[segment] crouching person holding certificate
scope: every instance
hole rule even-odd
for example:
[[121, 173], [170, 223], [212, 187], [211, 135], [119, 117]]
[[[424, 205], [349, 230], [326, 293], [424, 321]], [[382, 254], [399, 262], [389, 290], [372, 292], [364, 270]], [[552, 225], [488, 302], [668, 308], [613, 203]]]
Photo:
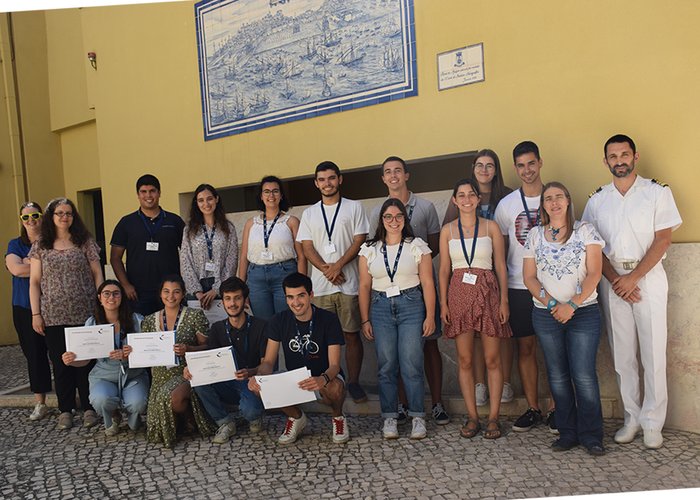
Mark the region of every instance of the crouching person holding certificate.
[[[124, 409], [128, 416], [128, 427], [135, 432], [141, 425], [140, 415], [145, 413], [149, 391], [149, 378], [144, 368], [129, 369], [128, 358], [132, 348], [125, 344], [127, 333], [139, 333], [142, 317], [136, 313], [132, 314], [122, 285], [117, 280], [106, 280], [97, 288], [97, 303], [95, 314], [86, 321], [86, 326], [110, 324], [114, 325], [114, 335], [115, 349], [109, 353], [109, 357], [98, 359], [88, 376], [90, 403], [103, 418], [106, 436], [118, 435], [121, 418], [120, 408]], [[72, 352], [65, 352], [62, 356], [63, 362], [69, 366], [80, 367], [88, 364], [89, 360], [75, 361], [76, 355]]]
[[[345, 383], [340, 365], [341, 347], [345, 342], [339, 319], [335, 314], [312, 305], [311, 300], [313, 296], [311, 279], [305, 275], [296, 272], [287, 276], [283, 281], [283, 288], [289, 310], [278, 313], [268, 322], [266, 333], [268, 340], [264, 358], [258, 369], [258, 377], [250, 378], [248, 385], [250, 390], [257, 394], [261, 394], [261, 382], [262, 376], [271, 374], [277, 361], [281, 344], [287, 370], [306, 369], [311, 375], [298, 383], [298, 388], [304, 391], [318, 391], [322, 403], [330, 406], [332, 415], [332, 438], [334, 443], [346, 443], [350, 437], [345, 416], [342, 412], [345, 395]], [[284, 430], [278, 441], [282, 444], [294, 443], [307, 424], [307, 417], [297, 405], [281, 407], [287, 418]]]
[[259, 318], [248, 316], [244, 310], [249, 294], [249, 289], [245, 282], [236, 277], [225, 279], [219, 289], [219, 295], [222, 299], [228, 318], [213, 324], [207, 335], [207, 349], [231, 347], [236, 372], [231, 374], [231, 380], [203, 385], [196, 385], [197, 372], [194, 377], [189, 368], [185, 367], [183, 376], [192, 383], [193, 388], [206, 410], [219, 427], [212, 441], [216, 444], [225, 444], [236, 432], [236, 423], [233, 416], [226, 409], [226, 404], [239, 404], [240, 413], [248, 421], [252, 434], [262, 431], [262, 417], [264, 410], [261, 400], [248, 389], [248, 379], [256, 374], [266, 349], [267, 339], [264, 333], [266, 322]]

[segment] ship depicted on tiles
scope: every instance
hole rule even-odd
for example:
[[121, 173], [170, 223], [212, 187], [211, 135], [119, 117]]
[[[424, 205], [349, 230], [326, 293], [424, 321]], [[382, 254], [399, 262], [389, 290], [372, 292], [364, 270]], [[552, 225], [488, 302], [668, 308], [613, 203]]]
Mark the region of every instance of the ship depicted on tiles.
[[417, 95], [413, 0], [203, 0], [195, 5], [204, 129], [204, 136], [207, 140], [334, 112], [347, 110]]

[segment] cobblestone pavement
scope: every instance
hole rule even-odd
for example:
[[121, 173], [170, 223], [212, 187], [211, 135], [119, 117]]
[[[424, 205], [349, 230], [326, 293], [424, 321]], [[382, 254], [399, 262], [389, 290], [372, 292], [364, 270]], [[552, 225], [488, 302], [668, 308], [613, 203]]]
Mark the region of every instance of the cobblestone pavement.
[[182, 437], [173, 450], [146, 443], [144, 433], [134, 435], [126, 429], [116, 437], [107, 438], [101, 428], [55, 431], [56, 414], [35, 424], [27, 420], [28, 409], [1, 408], [0, 421], [0, 498], [213, 498], [516, 498], [692, 487], [700, 487], [700, 435], [667, 430], [665, 446], [658, 451], [645, 450], [639, 437], [634, 443], [623, 447], [612, 442], [611, 437], [620, 422], [606, 421], [606, 456], [593, 458], [582, 449], [556, 453], [547, 448], [553, 437], [543, 425], [525, 433], [509, 432], [500, 440], [488, 441], [479, 436], [469, 441], [458, 436], [458, 422], [438, 428], [432, 421], [428, 424], [429, 437], [421, 442], [407, 439], [408, 428], [401, 429], [402, 437], [390, 442], [381, 439], [381, 417], [375, 416], [348, 417], [352, 438], [346, 445], [333, 445], [330, 440], [330, 416], [319, 414], [310, 415], [310, 425], [297, 443], [283, 447], [275, 442], [283, 422], [281, 415], [267, 416], [265, 432], [252, 436], [245, 428], [227, 444], [219, 447], [197, 436]]
[[0, 391], [14, 388], [20, 386], [25, 385], [29, 383], [26, 360], [18, 344], [13, 346], [4, 346], [0, 347]]

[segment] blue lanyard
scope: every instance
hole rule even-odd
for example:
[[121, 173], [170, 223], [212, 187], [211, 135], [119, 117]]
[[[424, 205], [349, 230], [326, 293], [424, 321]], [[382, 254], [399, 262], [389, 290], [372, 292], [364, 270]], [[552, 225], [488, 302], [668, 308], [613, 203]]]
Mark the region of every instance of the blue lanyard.
[[153, 241], [154, 237], [159, 231], [163, 223], [165, 216], [165, 211], [161, 209], [160, 213], [157, 217], [156, 223], [151, 224], [143, 212], [139, 208], [138, 213], [150, 237], [150, 241]]
[[[267, 230], [266, 214], [264, 212], [262, 216], [263, 222], [263, 231], [264, 245], [267, 250], [268, 244], [271, 233], [281, 214], [281, 210], [275, 217], [272, 222], [269, 232]], [[325, 211], [324, 213], [324, 219], [325, 217]]]
[[203, 224], [203, 229], [207, 247], [209, 261], [213, 261], [213, 243], [216, 227], [216, 225], [213, 226], [210, 236], [206, 224]]
[[474, 234], [472, 240], [471, 259], [467, 253], [466, 247], [464, 239], [464, 234], [460, 219], [458, 216], [458, 225], [460, 236], [460, 240], [465, 259], [469, 268], [471, 268], [471, 264], [473, 261], [475, 254], [476, 244], [478, 236], [479, 223], [479, 219], [477, 216], [474, 230]]
[[416, 205], [409, 205], [411, 206], [407, 206], [407, 222], [410, 224], [415, 206]]
[[530, 225], [530, 229], [538, 225], [540, 221], [540, 217], [539, 210], [535, 210], [535, 220], [531, 219], [530, 215], [530, 211], [528, 206], [526, 202], [525, 196], [522, 188], [519, 189], [523, 206], [527, 216], [528, 221]]
[[[298, 323], [295, 318], [295, 323], [297, 336], [297, 340], [299, 344], [300, 348], [305, 359], [308, 357], [308, 343], [304, 343], [302, 336], [300, 332]], [[312, 305], [312, 315], [311, 319], [309, 323], [308, 338], [310, 342], [313, 330], [313, 324], [315, 313], [315, 306]]]
[[[163, 321], [163, 331], [169, 331], [167, 327], [167, 316], [166, 311], [167, 310], [163, 309], [163, 315], [162, 313]], [[183, 310], [183, 309], [182, 305], [181, 305], [177, 314], [174, 327], [174, 331], [177, 328], [181, 314]]]
[[402, 239], [397, 252], [394, 264], [393, 271], [389, 266], [388, 258], [387, 253], [387, 246], [385, 242], [382, 250], [386, 270], [392, 284], [393, 284], [394, 278], [398, 270], [398, 266], [404, 243], [404, 240]]
[[328, 221], [323, 204], [321, 201], [321, 209], [324, 221], [326, 231], [328, 238], [329, 243], [333, 243], [331, 238], [337, 218], [341, 207], [342, 197], [338, 201], [337, 207], [330, 226], [328, 225]]
[[[237, 330], [236, 343], [239, 343], [241, 333], [245, 332], [244, 341], [244, 350], [243, 355], [247, 355], [249, 348], [249, 334], [251, 322], [251, 317], [246, 314], [247, 320], [244, 329]], [[227, 336], [228, 336], [230, 344], [232, 348], [232, 353], [236, 367], [236, 368], [241, 369], [242, 367], [237, 355], [237, 350], [236, 346], [233, 341], [231, 334], [232, 326], [228, 318], [225, 324]]]

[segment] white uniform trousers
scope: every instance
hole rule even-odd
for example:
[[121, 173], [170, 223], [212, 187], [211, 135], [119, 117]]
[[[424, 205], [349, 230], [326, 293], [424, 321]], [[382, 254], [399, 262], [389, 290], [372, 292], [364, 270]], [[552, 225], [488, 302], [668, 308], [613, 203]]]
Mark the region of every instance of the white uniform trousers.
[[[608, 334], [624, 410], [624, 421], [627, 426], [640, 426], [645, 429], [662, 430], [665, 421], [667, 408], [666, 352], [667, 338], [667, 305], [668, 283], [662, 264], [658, 263], [638, 284], [642, 301], [634, 304], [628, 303], [615, 294], [610, 283], [603, 276], [599, 288], [599, 298], [608, 330]], [[637, 354], [638, 350], [644, 374], [644, 400], [640, 399], [640, 375]], [[612, 264], [619, 275], [629, 273]]]

